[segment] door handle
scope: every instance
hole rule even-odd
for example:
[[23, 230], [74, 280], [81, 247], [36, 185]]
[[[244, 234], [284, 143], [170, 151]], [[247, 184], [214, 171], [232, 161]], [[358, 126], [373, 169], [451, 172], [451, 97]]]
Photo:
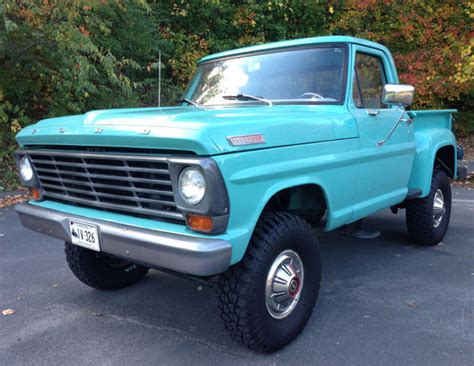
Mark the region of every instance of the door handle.
[[379, 111], [371, 109], [369, 109], [368, 111], [367, 109], [367, 114], [371, 116], [377, 116], [379, 113]]

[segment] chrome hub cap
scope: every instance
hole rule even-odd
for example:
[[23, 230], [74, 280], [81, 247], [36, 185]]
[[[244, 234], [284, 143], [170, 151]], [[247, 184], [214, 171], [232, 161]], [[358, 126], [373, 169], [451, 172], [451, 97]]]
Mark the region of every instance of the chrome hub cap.
[[433, 202], [433, 224], [436, 229], [440, 224], [446, 211], [444, 196], [441, 190], [439, 189], [438, 189], [435, 194]]
[[266, 306], [269, 313], [274, 319], [282, 319], [290, 315], [296, 306], [301, 294], [303, 286], [304, 274], [303, 264], [300, 258], [296, 252], [292, 250], [284, 250], [274, 261], [268, 273], [266, 284], [265, 294]]

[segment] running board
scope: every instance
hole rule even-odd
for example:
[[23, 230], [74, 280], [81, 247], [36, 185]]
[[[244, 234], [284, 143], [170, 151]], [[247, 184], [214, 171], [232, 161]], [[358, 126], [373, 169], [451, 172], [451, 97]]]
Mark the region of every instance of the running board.
[[406, 200], [414, 199], [420, 197], [422, 193], [422, 190], [420, 189], [409, 189], [409, 190], [405, 199]]

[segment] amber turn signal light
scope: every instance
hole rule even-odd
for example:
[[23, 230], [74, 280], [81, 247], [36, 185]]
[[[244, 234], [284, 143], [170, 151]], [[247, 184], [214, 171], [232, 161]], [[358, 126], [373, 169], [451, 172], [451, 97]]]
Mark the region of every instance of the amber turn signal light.
[[207, 233], [212, 232], [213, 228], [213, 221], [211, 217], [205, 216], [200, 215], [188, 214], [186, 218], [187, 218], [187, 224], [189, 228], [196, 231], [207, 232]]
[[41, 198], [41, 194], [39, 189], [33, 188], [32, 187], [31, 192], [32, 198], [35, 200], [40, 200]]

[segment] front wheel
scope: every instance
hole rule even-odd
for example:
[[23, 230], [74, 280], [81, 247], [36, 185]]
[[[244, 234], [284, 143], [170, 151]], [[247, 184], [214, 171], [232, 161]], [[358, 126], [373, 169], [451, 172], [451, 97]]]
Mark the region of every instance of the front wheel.
[[70, 269], [79, 280], [90, 287], [105, 290], [119, 289], [134, 284], [145, 276], [148, 272], [148, 268], [108, 255], [104, 253], [100, 253], [66, 242], [65, 247], [66, 260]]
[[300, 334], [310, 317], [319, 292], [321, 276], [321, 263], [319, 245], [315, 235], [309, 224], [297, 216], [285, 213], [270, 213], [263, 216], [259, 221], [253, 235], [247, 252], [241, 262], [231, 268], [220, 277], [220, 285], [219, 306], [224, 323], [232, 338], [254, 350], [262, 352], [273, 352], [285, 346]]
[[428, 196], [421, 198], [408, 201], [406, 209], [406, 222], [408, 231], [411, 238], [414, 242], [426, 246], [433, 246], [438, 244], [444, 237], [447, 231], [449, 225], [451, 210], [451, 190], [449, 178], [444, 171], [435, 169], [433, 173], [430, 192]]

